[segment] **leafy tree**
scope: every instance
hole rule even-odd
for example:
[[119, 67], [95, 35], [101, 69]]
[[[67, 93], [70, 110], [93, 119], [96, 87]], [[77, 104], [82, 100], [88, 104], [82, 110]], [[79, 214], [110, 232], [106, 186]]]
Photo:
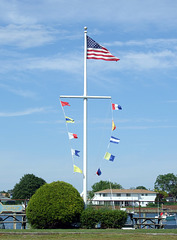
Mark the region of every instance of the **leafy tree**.
[[158, 191], [157, 196], [155, 200], [155, 202], [160, 202], [158, 203], [162, 202], [165, 202], [167, 197], [168, 197], [168, 193], [164, 191], [159, 190], [155, 190], [157, 193]]
[[33, 174], [25, 174], [20, 180], [20, 182], [15, 185], [12, 191], [12, 197], [15, 199], [29, 199], [36, 191], [39, 187], [46, 183], [44, 179], [37, 177]]
[[143, 186], [137, 186], [136, 189], [142, 189], [147, 190], [147, 188]]
[[121, 185], [117, 183], [113, 183], [108, 181], [101, 181], [99, 182], [98, 182], [93, 185], [92, 184], [92, 189], [89, 193], [89, 197], [90, 199], [93, 198], [95, 192], [107, 189], [122, 189], [122, 186]]
[[154, 185], [154, 188], [158, 190], [168, 192], [166, 193], [173, 195], [171, 196], [176, 197], [177, 195], [177, 176], [176, 176], [172, 173], [167, 173], [169, 174], [160, 175], [158, 176]]
[[84, 209], [84, 203], [82, 198], [79, 193], [71, 184], [60, 181], [55, 182], [41, 186], [31, 198], [28, 204], [26, 213], [28, 220], [32, 226], [32, 227], [41, 229], [58, 228], [66, 228], [71, 227], [71, 224], [77, 223], [80, 219], [81, 214]]

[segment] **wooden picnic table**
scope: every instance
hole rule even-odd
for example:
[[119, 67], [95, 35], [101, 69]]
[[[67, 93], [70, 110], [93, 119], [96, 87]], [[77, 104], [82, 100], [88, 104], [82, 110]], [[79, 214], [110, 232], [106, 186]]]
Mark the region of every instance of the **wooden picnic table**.
[[147, 216], [142, 217], [138, 216], [134, 217], [133, 215], [132, 219], [134, 222], [135, 229], [136, 228], [148, 228], [146, 227], [153, 228], [157, 228], [159, 229], [164, 228], [164, 223], [163, 225], [162, 218], [160, 217], [145, 217]]

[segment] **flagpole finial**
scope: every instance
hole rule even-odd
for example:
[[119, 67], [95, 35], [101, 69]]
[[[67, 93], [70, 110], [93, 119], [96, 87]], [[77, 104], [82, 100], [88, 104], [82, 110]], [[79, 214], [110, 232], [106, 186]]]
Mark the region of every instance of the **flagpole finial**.
[[84, 29], [86, 33], [87, 31], [87, 27], [85, 25]]

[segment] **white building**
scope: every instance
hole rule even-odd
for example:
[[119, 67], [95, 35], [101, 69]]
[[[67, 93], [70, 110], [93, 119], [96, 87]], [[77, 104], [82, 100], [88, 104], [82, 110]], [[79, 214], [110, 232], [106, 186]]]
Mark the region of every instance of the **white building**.
[[94, 196], [91, 201], [93, 205], [115, 205], [123, 207], [128, 206], [139, 206], [139, 202], [141, 206], [145, 206], [149, 203], [155, 202], [155, 199], [157, 195], [157, 193], [153, 191], [141, 189], [108, 189], [96, 192], [95, 192]]

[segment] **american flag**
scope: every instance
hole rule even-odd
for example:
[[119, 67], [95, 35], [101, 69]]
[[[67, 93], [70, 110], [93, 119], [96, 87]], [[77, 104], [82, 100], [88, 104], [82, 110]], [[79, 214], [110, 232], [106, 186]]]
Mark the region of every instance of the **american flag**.
[[88, 35], [87, 38], [87, 59], [94, 59], [110, 61], [116, 61], [121, 60], [111, 54], [108, 50], [100, 45], [91, 38]]

